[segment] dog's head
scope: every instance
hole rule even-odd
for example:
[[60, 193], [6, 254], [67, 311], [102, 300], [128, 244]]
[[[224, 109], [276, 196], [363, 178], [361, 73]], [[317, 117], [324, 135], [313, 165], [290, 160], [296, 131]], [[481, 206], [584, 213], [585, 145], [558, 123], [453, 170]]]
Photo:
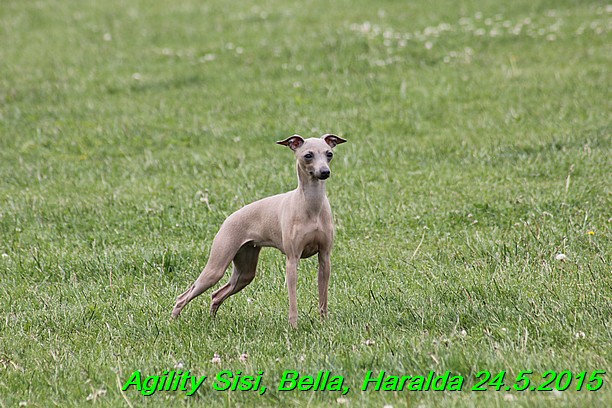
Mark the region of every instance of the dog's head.
[[297, 159], [298, 167], [311, 177], [320, 180], [324, 180], [330, 177], [331, 173], [329, 165], [333, 157], [332, 149], [337, 145], [347, 141], [333, 134], [326, 134], [318, 138], [311, 138], [305, 139], [298, 135], [294, 135], [284, 140], [276, 142], [278, 144], [287, 146], [294, 151]]

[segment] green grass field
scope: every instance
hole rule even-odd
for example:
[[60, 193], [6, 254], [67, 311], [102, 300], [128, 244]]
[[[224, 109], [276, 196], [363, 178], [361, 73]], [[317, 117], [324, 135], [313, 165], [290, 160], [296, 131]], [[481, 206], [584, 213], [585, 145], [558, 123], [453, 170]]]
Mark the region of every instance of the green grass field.
[[[340, 406], [368, 407], [489, 406], [612, 406], [612, 171], [611, 127], [612, 5], [596, 1], [545, 0], [419, 1], [161, 1], [1, 0], [0, 13], [0, 406]], [[205, 265], [212, 240], [224, 218], [248, 202], [296, 187], [292, 152], [273, 143], [294, 133], [309, 137], [331, 132], [350, 140], [338, 147], [327, 188], [337, 226], [327, 321], [317, 318], [316, 259], [301, 261], [298, 286], [299, 328], [293, 331], [287, 323], [288, 303], [284, 279], [284, 256], [274, 249], [263, 250], [256, 278], [250, 286], [224, 303], [215, 320], [208, 317], [209, 292], [192, 302], [177, 321], [168, 321], [175, 297], [191, 284]], [[464, 377], [463, 391], [361, 391], [367, 371], [399, 376], [449, 372]], [[146, 397], [134, 387], [121, 389], [137, 369], [146, 377], [177, 369], [209, 377], [196, 394], [163, 390]], [[343, 377], [350, 391], [278, 391], [279, 380], [286, 369], [312, 376], [323, 370]], [[214, 390], [214, 376], [224, 370], [262, 376], [268, 392]], [[515, 391], [524, 385], [518, 378], [526, 369], [534, 387], [558, 373], [553, 389], [571, 382], [566, 391]], [[485, 384], [486, 391], [472, 391], [481, 371], [506, 372], [504, 383]], [[589, 378], [597, 370], [606, 371], [601, 389]]]

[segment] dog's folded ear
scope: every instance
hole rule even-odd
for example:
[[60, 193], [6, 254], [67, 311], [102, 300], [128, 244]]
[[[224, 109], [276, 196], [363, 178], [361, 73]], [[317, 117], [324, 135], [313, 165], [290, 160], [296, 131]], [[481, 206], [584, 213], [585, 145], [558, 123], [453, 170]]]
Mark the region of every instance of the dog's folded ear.
[[287, 146], [292, 150], [294, 151], [300, 147], [304, 144], [304, 140], [301, 136], [296, 134], [286, 139], [281, 141], [277, 141], [276, 143], [282, 145]]
[[336, 135], [332, 134], [326, 134], [321, 137], [321, 138], [325, 140], [325, 141], [330, 147], [334, 148], [336, 145], [347, 142], [348, 141]]

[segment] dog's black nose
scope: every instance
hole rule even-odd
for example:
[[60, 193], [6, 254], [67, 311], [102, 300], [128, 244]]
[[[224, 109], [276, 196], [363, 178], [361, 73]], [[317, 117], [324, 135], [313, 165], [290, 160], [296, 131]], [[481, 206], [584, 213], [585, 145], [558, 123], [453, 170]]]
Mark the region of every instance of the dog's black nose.
[[319, 179], [324, 180], [328, 178], [329, 178], [330, 174], [330, 170], [323, 170], [320, 172]]

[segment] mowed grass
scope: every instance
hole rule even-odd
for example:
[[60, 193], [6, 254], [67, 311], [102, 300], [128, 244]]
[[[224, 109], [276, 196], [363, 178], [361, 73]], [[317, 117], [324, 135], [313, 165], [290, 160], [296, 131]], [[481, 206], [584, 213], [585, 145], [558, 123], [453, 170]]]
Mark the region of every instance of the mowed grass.
[[[612, 375], [608, 372], [599, 391], [578, 390], [575, 378], [567, 391], [471, 391], [479, 371], [507, 371], [506, 385], [512, 386], [521, 371], [532, 370], [531, 380], [538, 386], [545, 372], [610, 370], [612, 357], [611, 192], [612, 181], [610, 80], [612, 8], [604, 2], [588, 1], [312, 1], [44, 1], [2, 0], [0, 14], [0, 406], [428, 406], [611, 406]], [[331, 132], [350, 140], [337, 148], [327, 187], [337, 226], [327, 321], [317, 316], [316, 259], [301, 261], [298, 286], [299, 328], [289, 329], [283, 255], [272, 249], [262, 251], [257, 277], [250, 286], [224, 303], [215, 320], [208, 317], [209, 293], [193, 301], [177, 321], [168, 321], [175, 297], [191, 284], [205, 264], [212, 239], [225, 217], [248, 202], [296, 187], [292, 153], [273, 143], [296, 132], [308, 137]], [[464, 391], [360, 391], [368, 370], [402, 376], [450, 372], [465, 377]], [[146, 377], [177, 368], [210, 377], [195, 395], [161, 391], [145, 398], [133, 386], [122, 393], [121, 387], [137, 369]], [[278, 382], [285, 369], [312, 376], [325, 369], [343, 377], [351, 390], [345, 397], [334, 391], [278, 391]], [[209, 382], [222, 370], [264, 375], [267, 393], [215, 391]]]

